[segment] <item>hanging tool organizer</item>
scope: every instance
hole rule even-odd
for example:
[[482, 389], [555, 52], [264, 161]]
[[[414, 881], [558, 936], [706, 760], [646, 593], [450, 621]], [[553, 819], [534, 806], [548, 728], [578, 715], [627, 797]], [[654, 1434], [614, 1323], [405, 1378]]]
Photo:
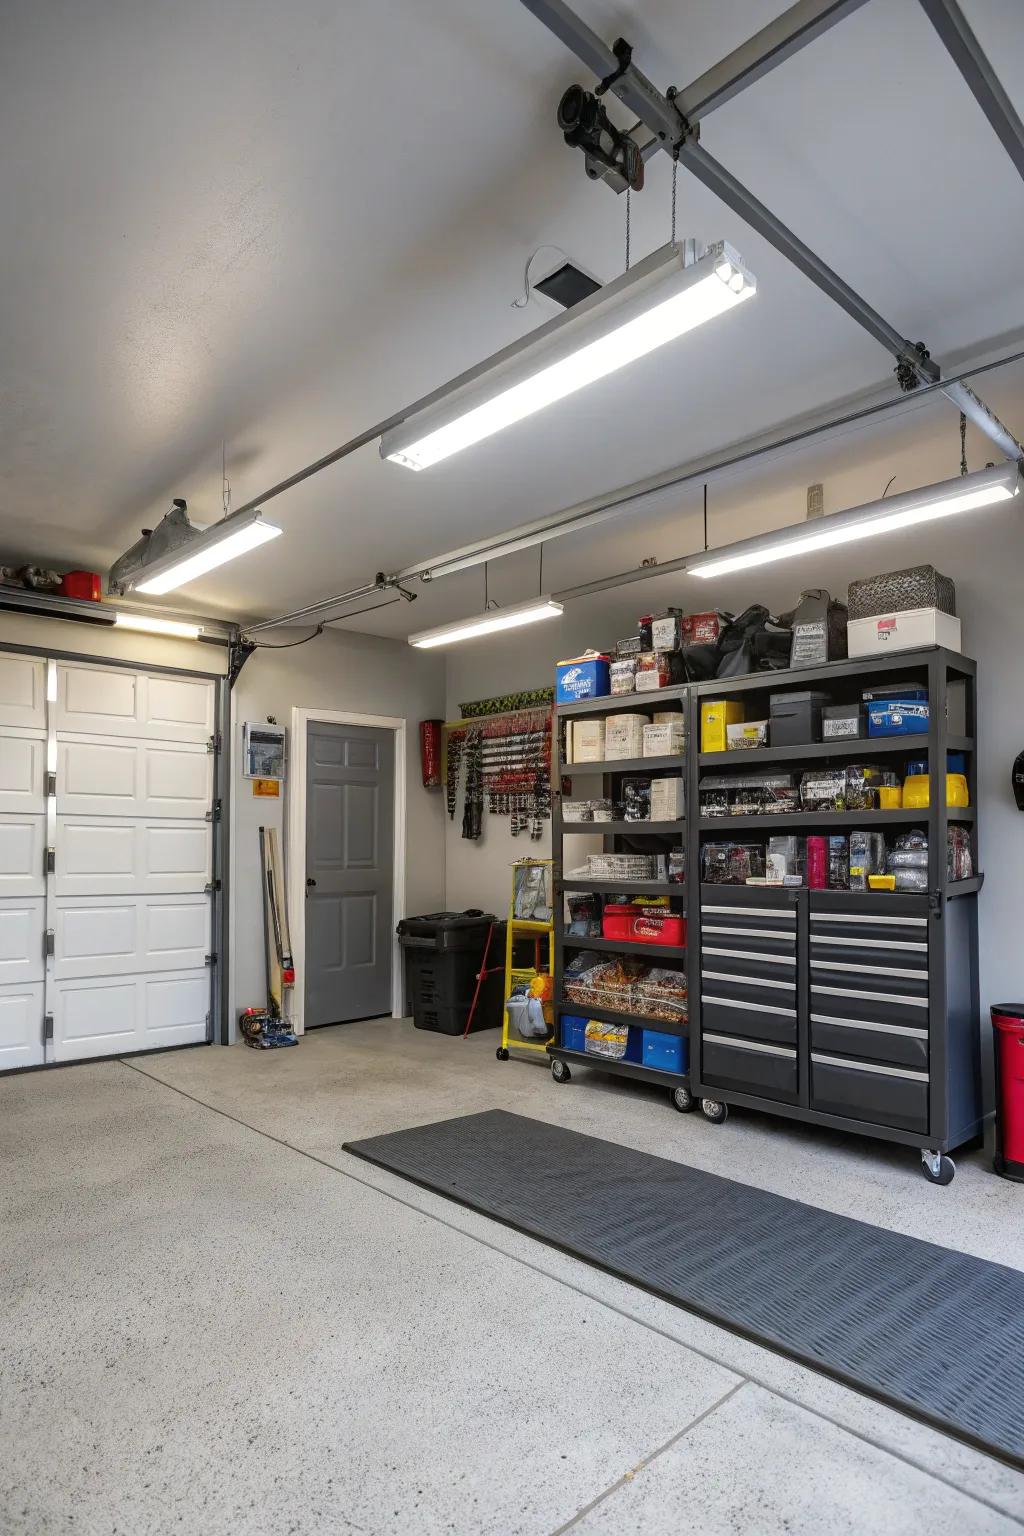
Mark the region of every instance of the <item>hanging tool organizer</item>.
[[512, 837], [527, 833], [532, 841], [540, 840], [545, 820], [550, 816], [551, 732], [552, 708], [549, 689], [535, 691], [548, 696], [522, 706], [478, 714], [479, 705], [462, 705], [464, 719], [444, 723], [442, 764], [449, 818], [455, 819], [461, 787], [463, 798], [462, 836], [470, 841], [482, 837], [484, 807], [492, 815], [509, 816]]

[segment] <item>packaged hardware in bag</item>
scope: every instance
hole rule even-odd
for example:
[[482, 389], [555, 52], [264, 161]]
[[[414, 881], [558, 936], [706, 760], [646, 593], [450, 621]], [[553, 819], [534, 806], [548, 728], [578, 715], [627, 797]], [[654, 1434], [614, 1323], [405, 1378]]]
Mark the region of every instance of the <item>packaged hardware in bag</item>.
[[624, 1024], [611, 1024], [591, 1019], [587, 1022], [585, 1034], [585, 1053], [610, 1060], [620, 1060], [625, 1056], [628, 1043], [628, 1026]]

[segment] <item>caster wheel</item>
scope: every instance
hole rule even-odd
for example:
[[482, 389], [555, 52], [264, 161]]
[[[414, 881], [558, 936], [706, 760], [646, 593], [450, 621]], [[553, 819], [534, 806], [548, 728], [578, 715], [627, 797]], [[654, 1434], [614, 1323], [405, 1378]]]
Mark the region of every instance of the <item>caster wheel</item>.
[[710, 1123], [718, 1125], [724, 1124], [728, 1117], [728, 1106], [723, 1102], [704, 1097], [701, 1101], [701, 1110], [704, 1116]]
[[510, 1054], [508, 1049], [504, 1047], [498, 1047], [496, 1051], [496, 1058], [500, 1061], [506, 1061], [510, 1059]]
[[950, 1185], [955, 1175], [955, 1163], [949, 1156], [922, 1151], [922, 1173], [928, 1181], [941, 1186]]
[[568, 1064], [558, 1059], [553, 1059], [551, 1063], [551, 1074], [554, 1081], [560, 1084], [568, 1083], [571, 1079], [571, 1072]]
[[679, 1086], [670, 1090], [670, 1100], [673, 1108], [681, 1113], [689, 1113], [695, 1106], [695, 1101], [693, 1095], [687, 1087]]

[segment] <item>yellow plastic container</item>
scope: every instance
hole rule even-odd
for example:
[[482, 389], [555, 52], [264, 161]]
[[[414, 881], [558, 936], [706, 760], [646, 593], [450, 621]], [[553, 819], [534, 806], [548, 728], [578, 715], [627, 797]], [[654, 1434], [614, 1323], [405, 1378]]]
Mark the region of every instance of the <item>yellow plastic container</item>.
[[878, 789], [879, 801], [879, 809], [884, 810], [896, 810], [902, 808], [904, 803], [902, 786], [883, 786]]
[[743, 723], [745, 716], [744, 704], [739, 700], [728, 699], [703, 702], [701, 708], [701, 752], [725, 752], [728, 748], [727, 727], [732, 724]]
[[[909, 809], [928, 809], [930, 801], [930, 780], [928, 775], [913, 775], [906, 779], [903, 788], [903, 807]], [[962, 774], [946, 773], [946, 803], [948, 807], [965, 808], [969, 806], [969, 794], [966, 776]]]
[[884, 891], [894, 891], [896, 887], [896, 879], [895, 875], [889, 874], [870, 874], [868, 877], [868, 884], [870, 889]]

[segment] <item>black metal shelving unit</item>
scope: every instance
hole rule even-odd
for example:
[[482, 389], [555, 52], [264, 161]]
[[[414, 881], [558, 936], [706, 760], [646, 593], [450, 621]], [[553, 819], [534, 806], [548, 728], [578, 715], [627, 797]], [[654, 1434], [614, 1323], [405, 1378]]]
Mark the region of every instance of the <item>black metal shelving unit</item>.
[[[675, 1088], [679, 1109], [698, 1098], [709, 1121], [724, 1122], [731, 1104], [920, 1148], [926, 1176], [947, 1183], [954, 1173], [948, 1153], [982, 1132], [977, 896], [984, 876], [949, 882], [946, 870], [947, 828], [958, 823], [969, 831], [974, 870], [978, 872], [976, 664], [958, 653], [932, 648], [785, 672], [764, 673], [558, 707], [559, 742], [564, 719], [667, 708], [673, 700], [684, 720], [684, 756], [559, 764], [559, 775], [600, 777], [604, 794], [615, 797], [619, 775], [677, 770], [684, 774], [687, 817], [678, 824], [564, 822], [557, 788], [552, 818], [556, 916], [555, 956], [556, 1016], [587, 1011], [563, 1000], [565, 957], [584, 947], [686, 968], [689, 994], [689, 1081], [630, 1062], [610, 1063], [552, 1043], [552, 1074], [565, 1081], [574, 1062]], [[706, 841], [744, 835], [910, 828], [928, 831], [928, 890], [920, 894], [701, 884], [702, 849]], [[853, 701], [869, 683], [898, 679], [927, 686], [930, 704], [928, 733], [896, 738], [864, 738], [724, 753], [700, 752], [700, 705], [706, 699], [741, 697], [750, 720], [768, 715], [768, 694], [820, 686], [838, 703]], [[699, 817], [699, 781], [717, 768], [735, 771], [775, 765], [793, 771], [835, 763], [924, 757], [929, 761], [930, 803], [926, 810]], [[620, 891], [676, 896], [687, 915], [687, 945], [679, 948], [565, 936], [563, 894], [571, 890]], [[652, 848], [685, 850], [685, 885], [564, 878], [565, 837], [601, 836], [606, 852], [647, 833]], [[945, 778], [948, 751], [966, 754], [970, 807], [946, 807]], [[681, 1034], [664, 1022], [589, 1010], [595, 1016]]]
[[[671, 1072], [627, 1060], [611, 1061], [561, 1046], [561, 1015], [585, 1015], [598, 1020], [687, 1037], [689, 1024], [573, 1004], [564, 997], [563, 982], [567, 954], [586, 948], [604, 955], [645, 959], [656, 965], [688, 971], [687, 946], [655, 945], [615, 939], [592, 939], [564, 934], [564, 893], [575, 891], [672, 897], [675, 910], [686, 911], [686, 884], [664, 880], [625, 881], [565, 876], [564, 869], [577, 863], [570, 841], [568, 853], [564, 841], [582, 835], [601, 839], [604, 852], [620, 851], [623, 842], [643, 840], [646, 851], [665, 853], [687, 849], [686, 817], [676, 821], [642, 821], [578, 822], [565, 820], [562, 813], [561, 781], [570, 775], [574, 782], [600, 780], [602, 796], [617, 799], [621, 778], [635, 775], [682, 776], [686, 790], [689, 742], [692, 738], [693, 688], [689, 685], [679, 685], [649, 693], [602, 697], [556, 708], [559, 778], [552, 804], [552, 853], [554, 861], [556, 1042], [548, 1046], [555, 1081], [568, 1082], [572, 1065], [582, 1065], [667, 1088], [674, 1108], [685, 1112], [694, 1106], [688, 1074]], [[564, 722], [588, 716], [603, 718], [623, 712], [654, 712], [679, 711], [687, 747], [679, 754], [585, 762], [566, 762], [563, 749]]]

